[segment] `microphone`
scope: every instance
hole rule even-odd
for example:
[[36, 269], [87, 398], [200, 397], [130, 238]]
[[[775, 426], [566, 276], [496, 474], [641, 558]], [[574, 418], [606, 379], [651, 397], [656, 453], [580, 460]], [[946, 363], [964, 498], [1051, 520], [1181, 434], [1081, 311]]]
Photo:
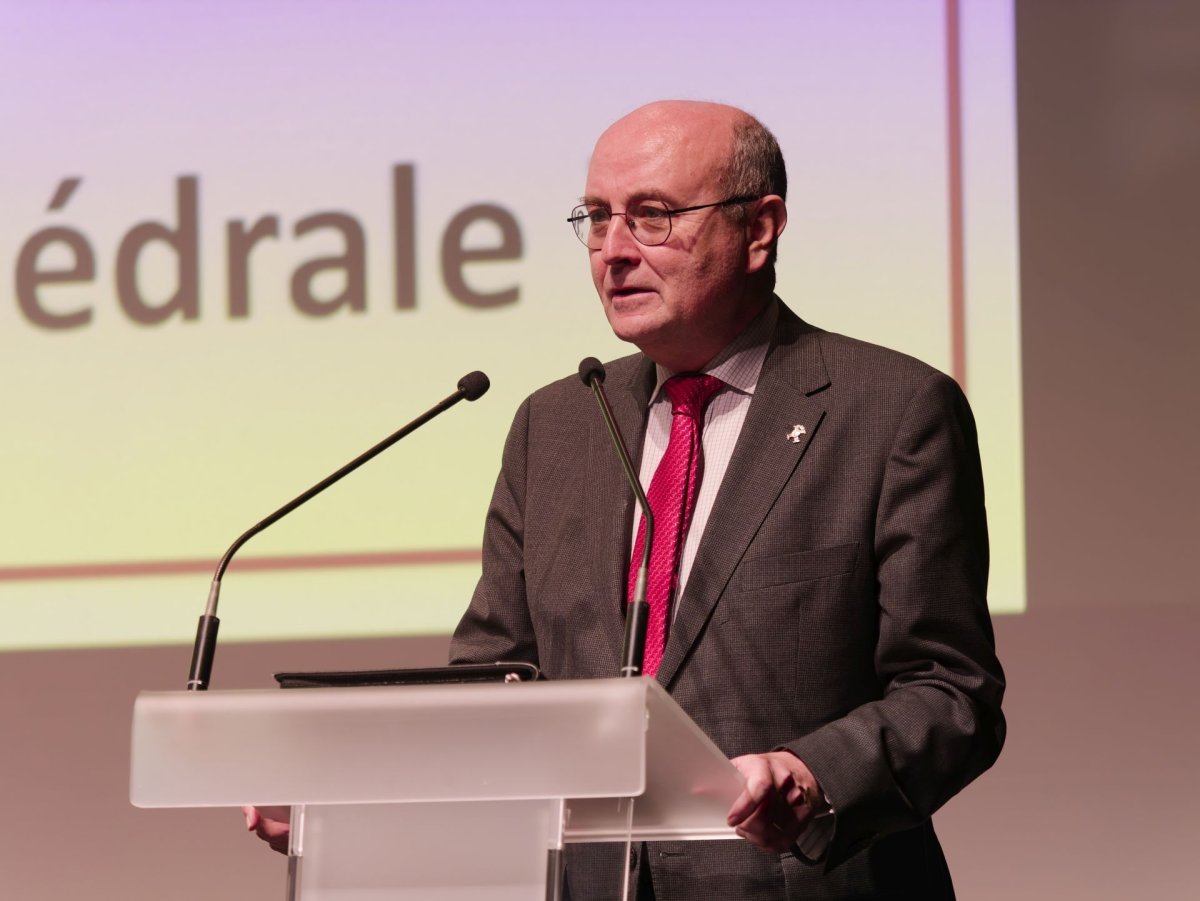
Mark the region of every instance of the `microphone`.
[[219, 562], [210, 589], [206, 610], [199, 620], [186, 689], [190, 691], [203, 691], [208, 689], [215, 652], [219, 622], [216, 614], [222, 578], [233, 556], [247, 541], [381, 453], [406, 436], [462, 400], [475, 401], [490, 388], [490, 380], [483, 372], [475, 371], [462, 377], [458, 382], [456, 391], [429, 410], [389, 436], [246, 531], [234, 541]]
[[626, 677], [640, 677], [643, 664], [649, 608], [646, 599], [648, 572], [653, 539], [654, 519], [650, 506], [633, 465], [603, 388], [605, 369], [595, 357], [588, 357], [581, 361], [578, 371], [583, 383], [592, 389], [600, 408], [627, 480], [632, 488], [645, 520], [645, 536], [641, 560], [637, 572], [633, 597], [627, 605], [624, 638], [621, 658], [620, 675]]

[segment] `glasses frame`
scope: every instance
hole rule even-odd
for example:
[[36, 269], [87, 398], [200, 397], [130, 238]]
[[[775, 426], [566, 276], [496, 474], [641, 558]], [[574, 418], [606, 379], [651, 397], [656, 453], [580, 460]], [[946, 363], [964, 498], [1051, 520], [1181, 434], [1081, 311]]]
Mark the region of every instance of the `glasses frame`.
[[[662, 240], [651, 243], [639, 237], [636, 226], [637, 218], [635, 217], [633, 226], [630, 223], [628, 211], [618, 212], [607, 210], [609, 217], [621, 216], [625, 218], [628, 229], [636, 241], [644, 246], [660, 246], [668, 241], [672, 233], [674, 217], [676, 215], [712, 208], [724, 207], [753, 202], [762, 199], [761, 195], [738, 195], [724, 200], [674, 209], [664, 209], [667, 219], [667, 228]], [[586, 210], [589, 204], [579, 204], [572, 210], [572, 214], [567, 220], [572, 226], [577, 238], [589, 249], [599, 249], [599, 246], [593, 247], [585, 234], [580, 232], [580, 222], [590, 219], [590, 214], [586, 212], [577, 213], [578, 210]]]

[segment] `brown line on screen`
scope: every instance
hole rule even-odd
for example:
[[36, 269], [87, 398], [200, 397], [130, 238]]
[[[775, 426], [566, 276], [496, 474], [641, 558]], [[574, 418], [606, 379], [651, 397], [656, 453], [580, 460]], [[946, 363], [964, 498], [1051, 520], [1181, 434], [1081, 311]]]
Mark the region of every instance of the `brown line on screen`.
[[[276, 571], [391, 566], [406, 566], [463, 563], [478, 563], [481, 559], [481, 551], [477, 549], [435, 549], [415, 551], [378, 551], [267, 556], [236, 559], [229, 569], [243, 571]], [[214, 572], [216, 561], [205, 559], [184, 560], [135, 561], [53, 564], [0, 567], [0, 582], [68, 580], [176, 575]]]
[[948, 223], [950, 310], [951, 374], [962, 388], [966, 391], [966, 369], [964, 240], [962, 138], [960, 24], [958, 0], [945, 0], [945, 26], [947, 127]]

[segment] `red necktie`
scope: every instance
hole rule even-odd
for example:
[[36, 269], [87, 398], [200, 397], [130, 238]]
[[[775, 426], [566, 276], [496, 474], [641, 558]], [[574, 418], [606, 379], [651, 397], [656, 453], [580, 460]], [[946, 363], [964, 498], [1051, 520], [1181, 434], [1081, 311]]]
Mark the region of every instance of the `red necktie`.
[[[714, 376], [690, 374], [671, 377], [662, 386], [671, 402], [673, 418], [668, 445], [646, 495], [655, 519], [655, 531], [647, 583], [647, 600], [649, 612], [643, 674], [654, 677], [661, 662], [670, 620], [670, 606], [678, 585], [681, 554], [694, 506], [703, 468], [701, 435], [703, 415], [707, 404], [724, 383]], [[641, 517], [629, 572], [628, 597], [632, 599], [645, 539], [645, 520]]]

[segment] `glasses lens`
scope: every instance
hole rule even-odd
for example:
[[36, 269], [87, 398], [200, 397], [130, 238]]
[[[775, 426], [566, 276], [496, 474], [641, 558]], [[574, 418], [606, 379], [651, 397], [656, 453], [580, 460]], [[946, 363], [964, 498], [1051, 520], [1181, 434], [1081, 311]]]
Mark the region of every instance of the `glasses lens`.
[[574, 208], [569, 219], [579, 240], [586, 246], [598, 246], [603, 240], [611, 217], [607, 210], [601, 207], [590, 207], [586, 205], [579, 205]]
[[671, 215], [667, 205], [658, 201], [646, 201], [637, 204], [623, 213], [613, 213], [604, 207], [581, 205], [574, 208], [569, 218], [580, 241], [591, 249], [599, 249], [604, 241], [614, 216], [624, 216], [630, 231], [642, 245], [653, 246], [664, 243], [671, 233]]
[[658, 201], [646, 201], [638, 204], [628, 210], [626, 215], [629, 226], [635, 237], [644, 245], [653, 246], [664, 243], [670, 234], [671, 226], [671, 217], [667, 205]]

